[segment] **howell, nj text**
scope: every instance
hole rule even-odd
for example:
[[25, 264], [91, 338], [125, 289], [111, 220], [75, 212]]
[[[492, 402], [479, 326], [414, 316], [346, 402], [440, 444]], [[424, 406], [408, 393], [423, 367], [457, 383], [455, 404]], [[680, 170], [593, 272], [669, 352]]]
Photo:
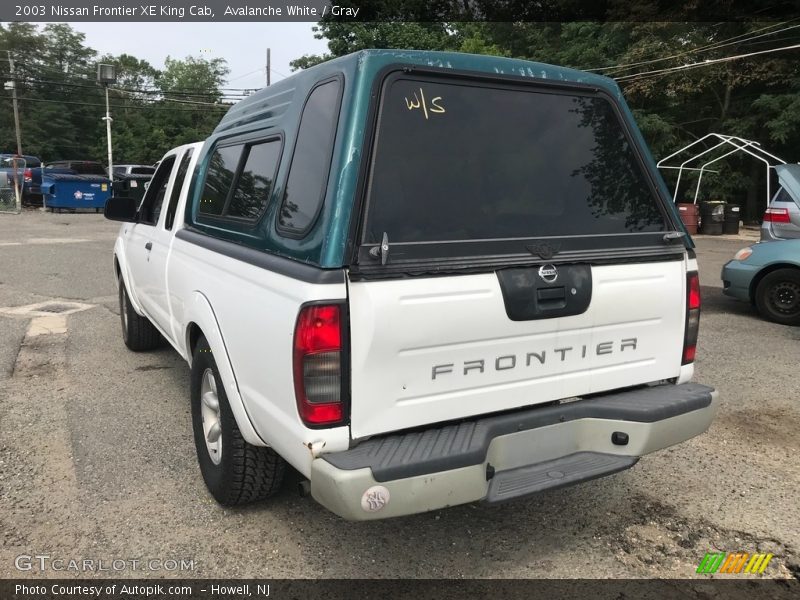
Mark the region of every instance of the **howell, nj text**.
[[504, 371], [522, 367], [530, 367], [535, 364], [544, 365], [548, 362], [558, 361], [563, 362], [569, 357], [575, 357], [579, 360], [584, 360], [593, 355], [602, 356], [626, 351], [636, 351], [638, 338], [623, 338], [619, 342], [611, 341], [602, 342], [595, 345], [565, 346], [548, 350], [531, 351], [524, 354], [510, 354], [498, 356], [493, 359], [479, 359], [463, 361], [456, 371], [456, 363], [446, 363], [432, 366], [431, 377], [434, 380], [445, 374], [460, 374], [464, 376], [492, 371]]

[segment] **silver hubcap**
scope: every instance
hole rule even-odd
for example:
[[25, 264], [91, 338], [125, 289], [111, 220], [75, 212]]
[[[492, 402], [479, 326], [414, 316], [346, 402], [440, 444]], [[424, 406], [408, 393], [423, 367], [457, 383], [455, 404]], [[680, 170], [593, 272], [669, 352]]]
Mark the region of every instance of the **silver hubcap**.
[[201, 413], [204, 437], [209, 455], [214, 464], [220, 464], [222, 453], [222, 437], [221, 414], [219, 403], [216, 380], [212, 369], [208, 368], [203, 372], [201, 387]]

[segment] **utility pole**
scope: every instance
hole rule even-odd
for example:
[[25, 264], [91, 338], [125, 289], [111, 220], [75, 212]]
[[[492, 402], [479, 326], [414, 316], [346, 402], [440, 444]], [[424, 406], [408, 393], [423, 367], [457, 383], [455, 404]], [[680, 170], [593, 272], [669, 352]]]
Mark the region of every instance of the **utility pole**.
[[112, 117], [111, 117], [109, 101], [109, 85], [116, 82], [115, 66], [108, 64], [97, 64], [97, 80], [105, 89], [105, 94], [106, 114], [102, 119], [106, 122], [108, 162], [108, 176], [113, 182], [113, 161], [112, 152], [111, 129]]
[[[21, 176], [24, 177], [23, 173], [25, 164], [23, 159], [21, 158], [22, 154], [21, 136], [17, 97], [17, 90], [15, 77], [14, 64], [10, 51], [7, 51], [7, 55], [9, 64], [10, 82], [12, 93], [12, 100], [16, 134], [17, 153], [18, 159], [12, 161], [12, 168], [15, 196], [15, 207], [17, 212], [21, 212], [22, 186]], [[22, 161], [22, 171], [19, 167], [19, 161]]]
[[21, 136], [19, 116], [18, 108], [16, 83], [14, 75], [14, 63], [10, 51], [7, 51], [12, 88], [12, 99], [14, 116], [15, 122], [16, 134], [17, 154], [21, 156], [22, 154]]
[[113, 161], [112, 152], [111, 129], [112, 117], [111, 117], [109, 101], [109, 86], [104, 84], [105, 92], [106, 116], [102, 119], [106, 121], [107, 137], [108, 168], [108, 176], [113, 179]]
[[269, 87], [271, 83], [271, 49], [267, 47], [266, 52], [266, 86]]

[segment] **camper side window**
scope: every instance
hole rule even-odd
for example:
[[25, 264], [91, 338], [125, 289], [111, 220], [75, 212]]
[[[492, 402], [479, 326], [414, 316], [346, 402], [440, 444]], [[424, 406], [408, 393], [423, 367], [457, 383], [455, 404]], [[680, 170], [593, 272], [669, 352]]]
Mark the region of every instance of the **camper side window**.
[[337, 122], [341, 85], [340, 79], [335, 79], [322, 84], [313, 89], [305, 105], [301, 118], [287, 183], [278, 217], [278, 231], [291, 237], [302, 237], [312, 226], [322, 205], [326, 189]]

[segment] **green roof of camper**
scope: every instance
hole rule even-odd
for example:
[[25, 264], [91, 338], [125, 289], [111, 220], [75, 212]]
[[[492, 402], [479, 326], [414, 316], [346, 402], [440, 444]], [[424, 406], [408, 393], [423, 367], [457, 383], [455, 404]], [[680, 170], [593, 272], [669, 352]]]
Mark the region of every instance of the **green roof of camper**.
[[381, 50], [372, 49], [360, 51], [319, 64], [299, 72], [257, 92], [233, 106], [223, 118], [216, 131], [228, 130], [246, 122], [251, 122], [257, 114], [266, 118], [278, 116], [292, 99], [295, 89], [308, 87], [320, 78], [339, 72], [351, 77], [355, 76], [368, 86], [380, 70], [387, 66], [400, 64], [521, 77], [528, 77], [534, 79], [580, 83], [599, 87], [616, 96], [621, 94], [616, 83], [610, 78], [574, 69], [519, 59], [451, 52], [407, 50]]

